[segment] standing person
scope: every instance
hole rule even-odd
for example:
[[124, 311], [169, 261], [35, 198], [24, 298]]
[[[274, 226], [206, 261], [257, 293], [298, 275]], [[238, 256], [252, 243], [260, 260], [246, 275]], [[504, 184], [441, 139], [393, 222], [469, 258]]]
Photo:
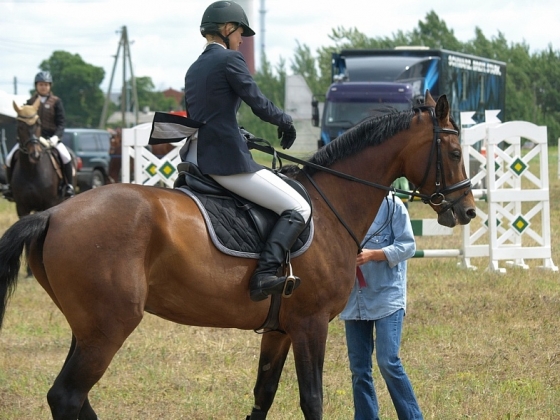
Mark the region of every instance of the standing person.
[[[62, 100], [51, 92], [52, 84], [52, 77], [49, 71], [41, 71], [35, 77], [35, 85], [36, 93], [27, 101], [27, 105], [32, 105], [39, 97], [41, 102], [38, 112], [41, 123], [41, 137], [51, 141], [58, 151], [63, 165], [63, 171], [65, 184], [64, 191], [64, 197], [73, 197], [75, 194], [72, 183], [73, 175], [72, 158], [67, 148], [62, 142], [62, 137], [64, 133], [65, 123], [65, 115]], [[16, 143], [6, 157], [6, 171], [7, 181], [10, 185], [12, 172], [11, 163], [13, 156], [19, 145]], [[9, 185], [3, 192], [5, 199], [13, 200], [13, 195]]]
[[352, 375], [352, 383], [355, 415], [354, 420], [377, 420], [379, 408], [372, 375], [372, 356], [375, 348], [377, 362], [400, 420], [414, 420], [423, 418], [411, 384], [399, 357], [399, 353], [403, 319], [405, 315], [406, 303], [407, 260], [413, 256], [416, 248], [410, 218], [402, 201], [394, 195], [385, 198], [373, 223], [370, 227], [363, 245], [364, 249], [357, 257], [357, 279], [346, 306], [339, 317], [345, 322], [349, 362]]
[[238, 51], [244, 37], [254, 36], [255, 32], [251, 29], [246, 15], [241, 6], [232, 1], [217, 1], [208, 6], [203, 15], [200, 30], [206, 41], [203, 52], [188, 70], [185, 79], [185, 100], [188, 117], [205, 123], [181, 151], [182, 160], [196, 163], [204, 174], [208, 175], [228, 190], [275, 212], [280, 216], [267, 241], [258, 261], [256, 270], [250, 279], [250, 296], [253, 301], [265, 300], [270, 294], [282, 293], [286, 276], [277, 276], [277, 272], [289, 250], [305, 227], [311, 215], [310, 206], [302, 196], [273, 173], [253, 160], [236, 119], [236, 114], [243, 100], [259, 118], [277, 126], [283, 149], [290, 148], [296, 137], [296, 131], [290, 116], [278, 108], [263, 95], [252, 77], [242, 54]]

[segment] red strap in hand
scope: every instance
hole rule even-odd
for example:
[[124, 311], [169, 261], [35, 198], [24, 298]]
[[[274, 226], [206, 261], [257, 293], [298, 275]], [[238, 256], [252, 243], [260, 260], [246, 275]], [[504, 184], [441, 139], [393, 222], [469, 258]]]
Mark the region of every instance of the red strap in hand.
[[362, 272], [359, 266], [357, 266], [356, 269], [356, 275], [358, 279], [358, 283], [360, 288], [364, 288], [367, 287], [367, 284], [364, 277]]

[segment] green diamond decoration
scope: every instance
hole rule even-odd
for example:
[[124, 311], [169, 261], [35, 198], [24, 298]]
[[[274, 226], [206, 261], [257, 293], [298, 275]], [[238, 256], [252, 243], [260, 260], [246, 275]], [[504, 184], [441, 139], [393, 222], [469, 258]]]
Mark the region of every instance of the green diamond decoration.
[[[496, 218], [496, 227], [499, 227], [502, 223], [500, 219]], [[485, 224], [487, 228], [488, 226], [488, 220], [487, 218], [484, 222], [484, 224]]]
[[511, 227], [520, 234], [521, 234], [529, 227], [530, 223], [520, 215], [511, 223]]
[[510, 169], [517, 175], [520, 176], [528, 167], [520, 158], [516, 158], [510, 165]]
[[145, 171], [151, 176], [152, 176], [156, 175], [157, 171], [157, 168], [155, 164], [151, 163], [150, 165], [145, 168]]
[[170, 162], [166, 161], [159, 169], [159, 171], [162, 175], [168, 179], [171, 177], [176, 170], [176, 169]]

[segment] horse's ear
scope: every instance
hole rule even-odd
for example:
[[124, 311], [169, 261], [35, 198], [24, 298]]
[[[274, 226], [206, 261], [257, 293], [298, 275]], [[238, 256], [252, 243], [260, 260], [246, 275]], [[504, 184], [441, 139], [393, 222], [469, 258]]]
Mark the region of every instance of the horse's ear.
[[13, 101], [13, 107], [17, 114], [19, 115], [21, 111], [21, 108], [17, 105], [15, 101]]
[[450, 114], [450, 107], [446, 95], [441, 95], [438, 99], [437, 103], [435, 106], [435, 113], [438, 120], [444, 125], [449, 124]]
[[40, 105], [40, 100], [39, 95], [36, 100], [33, 104], [32, 106], [36, 109], [34, 110], [38, 110]]
[[435, 100], [434, 100], [429, 91], [430, 90], [426, 90], [425, 93], [424, 105], [429, 106], [435, 106], [436, 104]]

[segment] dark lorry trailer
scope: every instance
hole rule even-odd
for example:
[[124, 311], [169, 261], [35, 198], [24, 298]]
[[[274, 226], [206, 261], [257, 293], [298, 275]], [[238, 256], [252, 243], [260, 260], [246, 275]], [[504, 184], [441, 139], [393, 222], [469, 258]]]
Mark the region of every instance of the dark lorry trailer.
[[[332, 54], [332, 82], [326, 94], [321, 123], [321, 138], [318, 145], [321, 147], [364, 118], [374, 114], [376, 109], [383, 107], [390, 106], [399, 110], [410, 108], [428, 89], [435, 98], [443, 94], [447, 95], [454, 120], [461, 125], [461, 112], [473, 112], [471, 123], [485, 122], [485, 110], [499, 110], [498, 117], [501, 121], [505, 121], [505, 88], [506, 64], [499, 61], [441, 49], [403, 47], [390, 50], [346, 50]], [[313, 100], [314, 125], [319, 126], [318, 102]]]

